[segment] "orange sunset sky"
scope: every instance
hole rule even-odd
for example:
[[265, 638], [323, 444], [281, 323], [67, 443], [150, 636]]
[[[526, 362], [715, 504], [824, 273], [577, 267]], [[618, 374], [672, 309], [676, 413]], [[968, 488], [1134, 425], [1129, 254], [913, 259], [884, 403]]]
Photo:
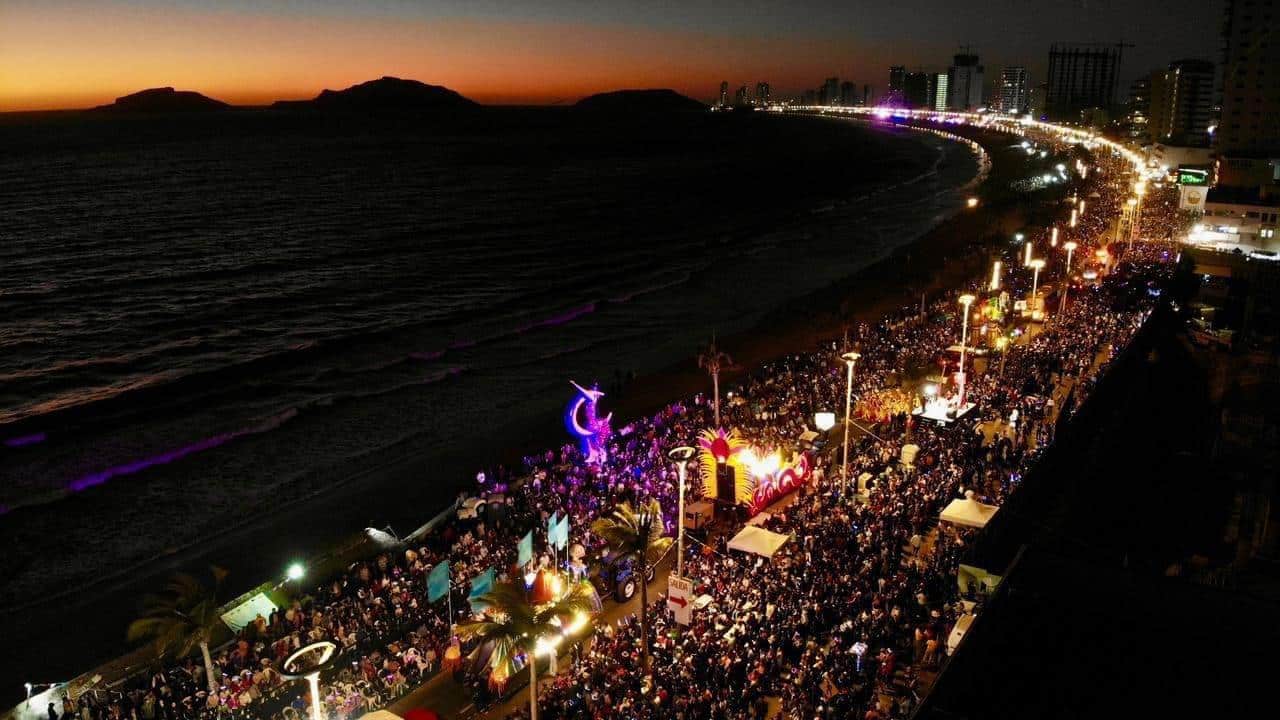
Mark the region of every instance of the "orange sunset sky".
[[797, 82], [817, 84], [823, 76], [858, 63], [860, 53], [843, 46], [836, 38], [741, 38], [734, 35], [555, 20], [447, 17], [431, 18], [349, 14], [297, 14], [124, 3], [27, 3], [0, 0], [0, 111], [89, 107], [147, 87], [168, 86], [197, 91], [234, 104], [264, 104], [275, 100], [311, 97], [324, 88], [340, 88], [387, 74], [448, 86], [482, 103], [548, 103], [573, 100], [590, 93], [623, 87], [671, 87], [704, 100], [714, 96], [721, 78], [744, 84], [751, 78], [779, 80], [775, 58], [785, 56]]
[[1200, 0], [1163, 0], [1160, 13], [1150, 13], [1149, 0], [1067, 0], [1034, 4], [1021, 0], [988, 0], [966, 7], [947, 0], [0, 0], [0, 111], [90, 107], [147, 87], [172, 86], [239, 104], [263, 104], [279, 99], [299, 99], [389, 74], [447, 86], [483, 103], [548, 103], [572, 101], [586, 94], [625, 87], [669, 87], [705, 101], [714, 98], [722, 79], [735, 86], [768, 80], [778, 96], [793, 95], [833, 75], [882, 89], [891, 64], [941, 71], [962, 44], [980, 54], [991, 78], [1002, 64], [1026, 65], [1034, 81], [1041, 77], [1049, 43], [1066, 39], [1135, 39], [1122, 71], [1124, 81], [1178, 57], [1213, 56], [1216, 35], [1202, 31], [1218, 21], [1214, 5]]

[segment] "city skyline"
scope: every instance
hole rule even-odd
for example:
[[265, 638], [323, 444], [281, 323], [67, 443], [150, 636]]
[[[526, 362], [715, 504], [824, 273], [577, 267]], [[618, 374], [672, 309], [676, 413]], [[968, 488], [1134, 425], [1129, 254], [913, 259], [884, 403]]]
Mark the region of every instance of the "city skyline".
[[[1177, 57], [1216, 58], [1216, 20], [1220, 10], [1213, 4], [1174, 3], [1151, 18], [1142, 3], [1128, 0], [1097, 7], [1084, 3], [1033, 11], [1015, 3], [998, 3], [978, 17], [951, 17], [939, 2], [920, 2], [885, 8], [850, 8], [813, 0], [774, 8], [762, 3], [729, 6], [712, 0], [674, 5], [657, 14], [634, 2], [583, 3], [572, 0], [546, 0], [509, 8], [493, 2], [418, 4], [380, 0], [350, 10], [328, 0], [252, 3], [235, 0], [211, 9], [191, 0], [134, 0], [103, 3], [18, 1], [6, 4], [0, 30], [0, 111], [86, 108], [147, 87], [172, 86], [196, 91], [235, 104], [251, 105], [312, 96], [322, 89], [343, 87], [387, 74], [448, 86], [480, 102], [492, 104], [554, 104], [621, 87], [667, 87], [712, 103], [721, 79], [737, 85], [768, 81], [774, 98], [794, 96], [827, 76], [883, 87], [889, 66], [943, 68], [966, 45], [988, 66], [1024, 65], [1035, 82], [1043, 77], [1050, 43], [1064, 41], [1135, 42], [1125, 55], [1121, 86]], [[983, 19], [993, 14], [1003, 18], [998, 28]], [[1103, 36], [1098, 27], [1115, 28]]]

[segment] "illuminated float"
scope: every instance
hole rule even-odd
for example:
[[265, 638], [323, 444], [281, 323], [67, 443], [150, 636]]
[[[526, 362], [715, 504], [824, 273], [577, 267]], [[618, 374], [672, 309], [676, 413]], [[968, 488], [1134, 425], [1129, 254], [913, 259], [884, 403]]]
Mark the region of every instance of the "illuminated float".
[[749, 446], [736, 430], [726, 431], [717, 429], [704, 431], [699, 438], [700, 458], [700, 471], [705, 495], [723, 502], [745, 506], [753, 516], [802, 485], [810, 477], [811, 463], [806, 453], [798, 453], [792, 461], [784, 460], [783, 453], [777, 450], [766, 451]]

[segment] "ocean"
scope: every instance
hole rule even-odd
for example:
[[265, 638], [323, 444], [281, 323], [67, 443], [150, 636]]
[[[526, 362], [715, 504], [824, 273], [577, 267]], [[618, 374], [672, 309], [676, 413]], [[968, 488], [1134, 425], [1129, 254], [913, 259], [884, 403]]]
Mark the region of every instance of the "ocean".
[[[726, 113], [618, 118], [551, 109], [496, 109], [446, 121], [333, 117], [254, 110], [195, 117], [115, 117], [78, 114], [0, 115], [0, 508], [0, 609], [93, 597], [93, 588], [288, 504], [323, 496], [355, 474], [415, 454], [518, 443], [499, 430], [525, 423], [555, 426], [573, 380], [615, 393], [627, 380], [692, 356], [713, 335], [747, 330], [772, 311], [863, 268], [955, 212], [978, 165], [967, 149], [926, 134], [825, 119]], [[475, 475], [442, 465], [377, 496], [355, 495], [337, 522], [375, 525], [427, 518]]]

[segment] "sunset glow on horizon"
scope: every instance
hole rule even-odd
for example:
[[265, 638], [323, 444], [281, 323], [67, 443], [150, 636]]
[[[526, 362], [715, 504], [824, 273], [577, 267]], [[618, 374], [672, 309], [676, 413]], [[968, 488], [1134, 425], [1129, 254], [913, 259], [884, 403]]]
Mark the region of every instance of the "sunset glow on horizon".
[[[301, 99], [389, 74], [446, 86], [484, 104], [547, 104], [571, 102], [591, 93], [624, 88], [667, 87], [705, 101], [712, 100], [722, 79], [735, 87], [767, 80], [779, 97], [815, 87], [831, 75], [883, 89], [889, 65], [917, 61], [921, 67], [943, 70], [960, 43], [971, 44], [988, 65], [1041, 63], [1049, 42], [1109, 23], [1119, 38], [1133, 16], [1153, 23], [1142, 0], [1117, 0], [1103, 8], [1068, 4], [1033, 11], [1011, 0], [996, 0], [1001, 22], [992, 24], [987, 13], [948, 14], [945, 0], [859, 6], [830, 0], [794, 0], [789, 3], [637, 0], [528, 0], [516, 3], [493, 0], [237, 0], [5, 0], [0, 6], [0, 111], [91, 107], [146, 88], [167, 86], [196, 91], [233, 104], [267, 104], [279, 99]], [[1189, 53], [1205, 39], [1185, 16], [1168, 17], [1168, 28], [1145, 27], [1146, 36]], [[1133, 51], [1133, 73], [1144, 67], [1141, 45]]]
[[341, 88], [389, 74], [446, 86], [479, 102], [495, 104], [543, 104], [570, 102], [592, 93], [627, 87], [668, 87], [707, 100], [726, 76], [773, 77], [767, 57], [787, 56], [795, 68], [796, 83], [823, 75], [841, 55], [849, 65], [858, 54], [841, 51], [836, 43], [762, 38], [747, 42], [729, 36], [628, 27], [465, 18], [429, 19], [333, 16], [299, 17], [240, 11], [169, 8], [163, 15], [125, 3], [92, 9], [27, 5], [4, 10], [0, 31], [0, 111], [87, 108], [145, 88], [166, 86], [195, 91], [237, 105], [261, 105], [284, 99], [311, 98], [324, 88]]

